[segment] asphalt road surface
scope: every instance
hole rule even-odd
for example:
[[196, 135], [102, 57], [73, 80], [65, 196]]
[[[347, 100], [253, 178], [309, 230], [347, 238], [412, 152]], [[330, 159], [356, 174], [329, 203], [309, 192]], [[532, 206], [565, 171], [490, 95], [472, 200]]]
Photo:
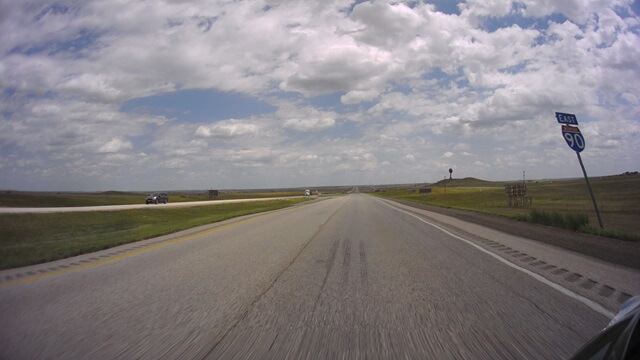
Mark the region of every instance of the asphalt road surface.
[[362, 195], [351, 195], [242, 218], [53, 263], [0, 272], [0, 359], [321, 359], [433, 358], [438, 359], [565, 359], [607, 324], [618, 305], [632, 294], [640, 293], [640, 272], [439, 215]]

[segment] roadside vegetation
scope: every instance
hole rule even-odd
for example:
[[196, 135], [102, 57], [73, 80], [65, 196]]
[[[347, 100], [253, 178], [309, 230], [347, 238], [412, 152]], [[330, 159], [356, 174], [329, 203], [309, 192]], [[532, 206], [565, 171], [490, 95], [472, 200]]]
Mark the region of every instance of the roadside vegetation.
[[375, 195], [444, 207], [463, 209], [506, 217], [524, 221], [625, 240], [640, 241], [640, 175], [620, 175], [616, 176], [599, 177], [590, 179], [600, 211], [605, 229], [600, 229], [584, 179], [526, 181], [528, 194], [531, 198], [531, 205], [509, 208], [504, 188], [505, 182], [490, 182], [472, 178], [445, 180], [428, 186], [432, 192], [428, 194], [418, 194], [418, 189], [426, 185], [409, 185], [402, 187], [394, 187], [369, 189]]
[[292, 199], [199, 206], [180, 208], [155, 209], [151, 211], [144, 209], [98, 212], [53, 213], [43, 214], [0, 214], [0, 269], [12, 268], [46, 262], [100, 250], [123, 244], [150, 238], [198, 226], [221, 221], [240, 216], [284, 208], [308, 200], [303, 198]]
[[532, 209], [521, 218], [517, 217], [518, 219], [529, 222], [562, 228], [574, 231], [580, 231], [584, 229], [584, 227], [588, 225], [589, 221], [588, 217], [586, 213], [564, 213], [552, 211], [548, 211], [536, 209]]

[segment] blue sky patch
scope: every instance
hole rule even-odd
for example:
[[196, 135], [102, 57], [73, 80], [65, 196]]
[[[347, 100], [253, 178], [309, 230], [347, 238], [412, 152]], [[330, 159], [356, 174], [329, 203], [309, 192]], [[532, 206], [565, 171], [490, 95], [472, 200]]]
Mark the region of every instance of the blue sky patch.
[[335, 93], [321, 95], [313, 97], [309, 99], [309, 103], [314, 106], [342, 113], [345, 106], [340, 102], [340, 98], [344, 95], [344, 92], [333, 92]]
[[460, 11], [458, 7], [458, 4], [464, 2], [464, 1], [442, 0], [435, 0], [429, 2], [435, 5], [437, 10], [446, 14], [451, 14], [460, 15]]
[[151, 114], [182, 121], [199, 123], [200, 122], [216, 121], [233, 118], [239, 119], [262, 115], [268, 113], [274, 112], [277, 108], [247, 96], [235, 93], [228, 93], [210, 89], [190, 89], [130, 100], [121, 105], [120, 111], [127, 112]]
[[520, 14], [516, 13], [511, 15], [499, 18], [492, 17], [486, 18], [484, 24], [484, 29], [489, 32], [493, 32], [502, 28], [507, 28], [516, 25], [523, 29], [529, 29], [546, 30], [550, 21], [557, 23], [563, 23], [569, 19], [561, 14], [553, 14], [545, 17], [537, 18], [524, 17]]
[[99, 33], [84, 30], [79, 32], [76, 36], [70, 39], [62, 41], [49, 41], [38, 44], [33, 44], [30, 46], [21, 46], [12, 48], [9, 52], [9, 54], [21, 54], [29, 56], [38, 54], [55, 55], [61, 53], [66, 53], [73, 54], [77, 56], [81, 56], [81, 52], [94, 45], [100, 36]]

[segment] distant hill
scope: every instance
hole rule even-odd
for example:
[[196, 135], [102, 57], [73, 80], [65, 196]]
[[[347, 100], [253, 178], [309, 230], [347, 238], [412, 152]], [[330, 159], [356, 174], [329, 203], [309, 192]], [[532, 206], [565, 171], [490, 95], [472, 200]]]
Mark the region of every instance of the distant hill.
[[445, 187], [443, 186], [452, 187], [499, 187], [504, 185], [504, 182], [495, 182], [483, 180], [471, 177], [467, 177], [462, 179], [445, 179], [432, 184], [432, 186], [439, 187]]
[[110, 191], [106, 191], [98, 193], [96, 194], [98, 195], [140, 195], [135, 193], [119, 191], [109, 190]]

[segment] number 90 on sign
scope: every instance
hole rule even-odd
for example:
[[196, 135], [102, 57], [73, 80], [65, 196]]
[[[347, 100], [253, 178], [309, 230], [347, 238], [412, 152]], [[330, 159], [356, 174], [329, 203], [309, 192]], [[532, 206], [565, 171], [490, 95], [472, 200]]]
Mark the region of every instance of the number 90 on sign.
[[562, 126], [562, 130], [563, 136], [569, 147], [573, 150], [579, 153], [585, 148], [585, 141], [578, 127], [566, 126]]

